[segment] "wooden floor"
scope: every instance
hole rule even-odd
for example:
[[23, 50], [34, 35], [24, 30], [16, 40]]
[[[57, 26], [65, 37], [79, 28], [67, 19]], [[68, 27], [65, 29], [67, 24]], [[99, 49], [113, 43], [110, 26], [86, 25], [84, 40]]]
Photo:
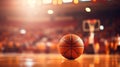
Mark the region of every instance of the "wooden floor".
[[88, 55], [84, 54], [80, 56], [80, 57], [75, 60], [68, 60], [64, 58], [59, 54], [28, 54], [22, 53], [24, 54], [0, 54], [0, 67], [120, 67], [120, 55]]

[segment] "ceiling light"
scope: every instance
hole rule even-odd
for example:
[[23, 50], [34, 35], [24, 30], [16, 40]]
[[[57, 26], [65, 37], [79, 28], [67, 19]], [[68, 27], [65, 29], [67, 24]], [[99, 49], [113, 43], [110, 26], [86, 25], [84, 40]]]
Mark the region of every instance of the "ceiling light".
[[26, 34], [26, 30], [25, 29], [21, 29], [20, 32], [20, 34]]
[[48, 4], [52, 3], [52, 0], [43, 0], [43, 4]]
[[92, 1], [90, 0], [79, 0], [82, 1]]
[[86, 12], [91, 12], [91, 8], [87, 7], [85, 9]]
[[104, 26], [102, 25], [100, 25], [100, 30], [104, 30]]
[[52, 10], [48, 10], [48, 14], [53, 14], [55, 12]]
[[69, 3], [73, 1], [74, 0], [63, 0], [63, 3]]

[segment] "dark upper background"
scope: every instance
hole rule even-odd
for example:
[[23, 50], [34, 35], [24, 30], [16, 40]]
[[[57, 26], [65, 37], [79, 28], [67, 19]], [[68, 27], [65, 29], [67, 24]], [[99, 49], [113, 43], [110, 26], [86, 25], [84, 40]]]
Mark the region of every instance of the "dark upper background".
[[[6, 25], [9, 24], [13, 25], [15, 24], [19, 26], [19, 25], [30, 24], [30, 23], [34, 25], [35, 24], [39, 26], [40, 25], [42, 25], [47, 27], [44, 28], [46, 28], [51, 25], [52, 26], [59, 26], [59, 24], [66, 25], [64, 26], [69, 25], [64, 23], [67, 22], [71, 21], [71, 26], [72, 24], [72, 23], [78, 25], [77, 27], [80, 27], [82, 31], [82, 27], [81, 27], [83, 20], [88, 19], [100, 19], [101, 23], [101, 24], [105, 26], [105, 29], [107, 33], [112, 32], [114, 36], [115, 35], [120, 32], [119, 28], [120, 26], [119, 21], [120, 23], [120, 1], [118, 0], [96, 0], [96, 2], [91, 1], [89, 2], [79, 2], [78, 4], [70, 3], [58, 5], [49, 4], [45, 5], [46, 4], [41, 4], [41, 0], [37, 0], [36, 4], [32, 8], [26, 1], [28, 0], [0, 0], [0, 24]], [[91, 12], [86, 12], [85, 9], [86, 7], [90, 7], [91, 8]], [[46, 12], [50, 9], [54, 11], [54, 13], [53, 14], [49, 14]], [[45, 22], [52, 22], [54, 23], [47, 23], [45, 24]], [[56, 22], [61, 22], [57, 24]], [[78, 23], [73, 23], [73, 22], [77, 22]], [[37, 22], [39, 23], [34, 23]], [[44, 23], [41, 23], [42, 22]], [[49, 25], [47, 26], [46, 25]]]
[[[62, 17], [71, 16], [75, 18], [83, 17], [85, 16], [89, 18], [94, 17], [92, 18], [97, 17], [99, 17], [110, 16], [108, 17], [112, 16], [110, 17], [115, 16], [119, 16], [120, 6], [120, 1], [118, 0], [96, 0], [96, 2], [80, 2], [77, 4], [70, 3], [64, 4], [64, 3], [61, 5], [55, 5], [51, 4], [45, 5], [40, 3], [41, 0], [36, 0], [39, 1], [35, 4], [38, 4], [34, 7], [33, 8], [29, 7], [30, 6], [25, 4], [28, 4], [24, 2], [28, 0], [18, 0], [20, 1], [12, 0], [0, 0], [0, 20], [5, 20], [9, 17], [25, 17], [27, 13], [28, 14], [31, 14], [38, 18], [42, 18], [44, 17], [46, 18], [51, 17], [55, 18], [56, 17]], [[86, 8], [84, 7], [90, 7], [92, 11], [93, 12], [87, 13], [86, 13], [84, 9]], [[52, 15], [47, 14], [47, 10], [48, 10], [51, 9], [54, 11], [54, 15], [50, 16]], [[91, 17], [88, 17], [89, 16]]]

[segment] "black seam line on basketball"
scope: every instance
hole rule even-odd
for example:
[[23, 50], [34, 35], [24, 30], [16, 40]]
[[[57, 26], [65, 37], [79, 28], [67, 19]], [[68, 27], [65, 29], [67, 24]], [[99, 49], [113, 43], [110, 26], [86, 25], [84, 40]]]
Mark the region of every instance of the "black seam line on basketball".
[[70, 35], [70, 44], [71, 48], [70, 46], [71, 52], [71, 59], [72, 57], [72, 35]]
[[[65, 40], [64, 39], [65, 43], [69, 44], [69, 41], [68, 43], [69, 40]], [[70, 43], [75, 44], [80, 40], [76, 40], [76, 41], [72, 43], [72, 42]]]
[[74, 50], [77, 54], [78, 55], [80, 54], [75, 50], [73, 48], [73, 52]]
[[[72, 34], [71, 34], [69, 39], [67, 40], [64, 39], [65, 43], [69, 44], [69, 41], [73, 41], [72, 38]], [[72, 42], [70, 43], [75, 44], [80, 40], [76, 40], [76, 41], [72, 43]]]
[[70, 50], [68, 49], [62, 54], [65, 55], [65, 53], [68, 53], [66, 52]]
[[64, 39], [65, 43], [69, 44], [69, 41], [71, 41], [71, 35], [70, 38], [66, 40], [65, 41]]

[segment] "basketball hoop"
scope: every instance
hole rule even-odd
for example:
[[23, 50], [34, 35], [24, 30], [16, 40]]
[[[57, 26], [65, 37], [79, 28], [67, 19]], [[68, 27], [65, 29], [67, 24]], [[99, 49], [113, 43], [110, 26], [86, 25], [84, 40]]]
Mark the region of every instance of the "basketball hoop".
[[94, 44], [94, 31], [99, 31], [100, 24], [100, 20], [94, 19], [87, 19], [89, 20], [84, 20], [83, 23], [82, 27], [83, 25], [83, 31], [88, 32], [90, 33], [89, 40], [89, 44]]
[[[83, 23], [83, 31], [88, 32], [100, 31], [99, 30], [100, 24], [100, 20], [94, 19], [90, 20], [84, 20]], [[90, 28], [85, 27], [88, 26]]]

